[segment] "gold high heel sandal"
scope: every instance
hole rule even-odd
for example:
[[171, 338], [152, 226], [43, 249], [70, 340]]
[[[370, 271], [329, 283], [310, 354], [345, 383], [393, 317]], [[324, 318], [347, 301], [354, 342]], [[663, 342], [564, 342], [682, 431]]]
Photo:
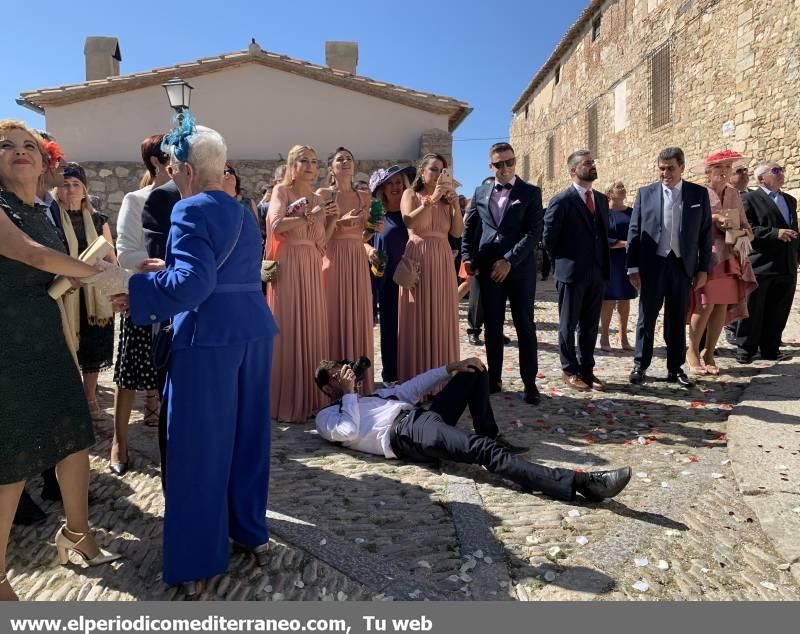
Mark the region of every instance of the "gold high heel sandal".
[[54, 540], [58, 550], [58, 557], [60, 565], [66, 565], [70, 562], [69, 553], [71, 550], [79, 555], [87, 566], [96, 566], [115, 561], [121, 558], [121, 554], [114, 553], [98, 547], [98, 553], [95, 557], [91, 558], [78, 548], [80, 544], [90, 533], [69, 532], [81, 537], [75, 543], [65, 535], [65, 530], [68, 530], [66, 524], [59, 529]]

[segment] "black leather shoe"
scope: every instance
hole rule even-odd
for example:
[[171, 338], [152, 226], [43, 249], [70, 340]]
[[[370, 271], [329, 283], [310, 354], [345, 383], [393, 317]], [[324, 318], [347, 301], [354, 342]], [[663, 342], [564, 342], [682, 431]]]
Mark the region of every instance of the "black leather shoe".
[[694, 386], [694, 382], [690, 380], [684, 371], [681, 369], [676, 372], [669, 372], [667, 375], [666, 381], [672, 383], [678, 383], [681, 387], [690, 388]]
[[498, 436], [494, 438], [495, 444], [513, 454], [521, 454], [529, 451], [529, 447], [523, 446], [514, 445], [509, 442], [502, 436]]
[[751, 364], [753, 361], [755, 355], [739, 351], [741, 352], [737, 352], [736, 358], [736, 362], [740, 364]]
[[258, 566], [265, 567], [269, 562], [269, 543], [265, 543], [254, 547], [250, 547], [231, 539], [234, 552], [239, 552], [254, 554]]
[[491, 394], [493, 394], [502, 392], [503, 387], [502, 386], [502, 382], [491, 384], [490, 383], [489, 392]]
[[110, 463], [109, 469], [118, 476], [123, 476], [128, 472], [129, 468], [129, 462], [124, 462], [122, 463]]
[[534, 386], [531, 390], [526, 391], [524, 397], [524, 401], [529, 404], [534, 405], [538, 405], [541, 399], [540, 394], [537, 387]]
[[732, 332], [726, 329], [724, 332], [725, 339], [728, 344], [733, 346], [737, 346], [737, 338], [735, 332]]
[[468, 336], [468, 340], [469, 344], [477, 346], [479, 346], [483, 344], [478, 334], [470, 333]]
[[19, 526], [29, 526], [41, 523], [46, 519], [46, 515], [42, 509], [37, 505], [27, 492], [23, 489], [13, 521], [13, 524]]
[[617, 495], [623, 490], [630, 480], [632, 473], [631, 467], [624, 467], [614, 470], [598, 471], [587, 474], [587, 481], [583, 484], [576, 487], [576, 492], [581, 493], [588, 501], [601, 501], [607, 498], [611, 498]]
[[511, 339], [507, 336], [504, 335], [503, 337], [503, 341], [504, 345], [508, 345], [511, 343]]
[[629, 376], [629, 382], [634, 385], [640, 385], [644, 383], [645, 379], [645, 373], [639, 365], [634, 365], [633, 369]]

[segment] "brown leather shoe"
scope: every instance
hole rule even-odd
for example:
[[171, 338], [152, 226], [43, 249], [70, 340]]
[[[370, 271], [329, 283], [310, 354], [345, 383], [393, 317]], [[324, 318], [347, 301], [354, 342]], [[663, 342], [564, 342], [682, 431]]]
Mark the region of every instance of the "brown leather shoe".
[[592, 389], [599, 391], [605, 391], [607, 387], [606, 381], [599, 379], [596, 375], [592, 374], [584, 378], [586, 384]]
[[590, 389], [588, 385], [577, 375], [571, 375], [565, 372], [562, 372], [562, 378], [565, 384], [570, 388], [582, 391], [586, 391]]

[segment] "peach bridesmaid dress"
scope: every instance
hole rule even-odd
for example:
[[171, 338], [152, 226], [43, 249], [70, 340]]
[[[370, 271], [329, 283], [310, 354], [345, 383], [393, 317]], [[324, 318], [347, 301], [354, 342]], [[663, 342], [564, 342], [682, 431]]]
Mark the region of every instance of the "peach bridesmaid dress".
[[[459, 359], [457, 280], [453, 256], [448, 240], [448, 234], [451, 222], [450, 207], [445, 203], [440, 203], [431, 207], [430, 211], [412, 228], [408, 228], [409, 238], [404, 254], [420, 263], [420, 277], [415, 287], [411, 289], [400, 288], [398, 323], [398, 380], [402, 382], [428, 370]], [[417, 199], [421, 205], [420, 193], [416, 193]]]
[[[325, 239], [324, 221], [319, 221], [282, 234], [275, 234], [272, 229], [285, 215], [286, 206], [296, 198], [280, 201], [273, 195], [267, 217], [268, 258], [279, 261], [278, 280], [267, 285], [267, 301], [280, 331], [274, 342], [271, 394], [272, 417], [281, 421], [293, 421], [302, 422], [328, 403], [329, 399], [318, 389], [314, 381], [314, 373], [320, 361], [329, 357], [326, 302], [321, 276], [322, 255]], [[321, 202], [317, 196], [312, 195], [309, 205], [313, 207]]]

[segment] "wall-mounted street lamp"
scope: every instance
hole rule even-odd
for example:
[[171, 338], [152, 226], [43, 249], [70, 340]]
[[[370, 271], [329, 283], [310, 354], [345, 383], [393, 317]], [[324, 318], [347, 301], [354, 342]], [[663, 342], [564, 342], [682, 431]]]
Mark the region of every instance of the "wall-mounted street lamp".
[[181, 123], [183, 110], [189, 110], [191, 94], [193, 87], [182, 79], [176, 77], [161, 85], [165, 90], [171, 108], [175, 111], [178, 116], [178, 125]]

